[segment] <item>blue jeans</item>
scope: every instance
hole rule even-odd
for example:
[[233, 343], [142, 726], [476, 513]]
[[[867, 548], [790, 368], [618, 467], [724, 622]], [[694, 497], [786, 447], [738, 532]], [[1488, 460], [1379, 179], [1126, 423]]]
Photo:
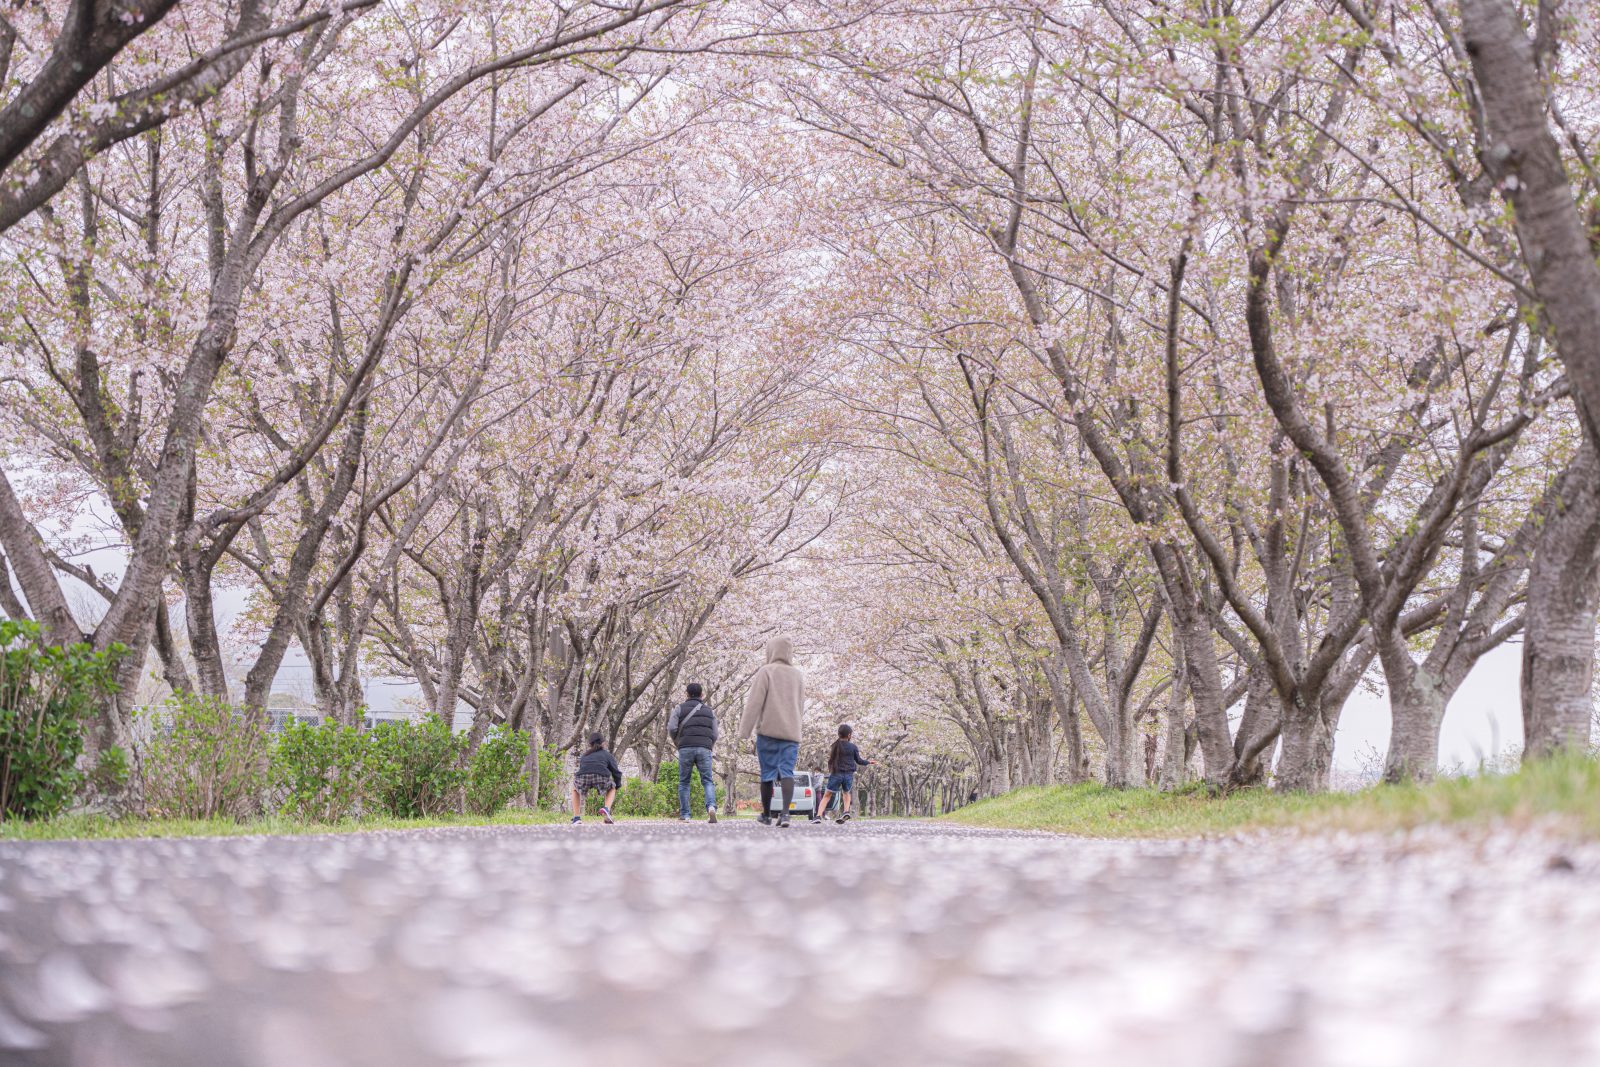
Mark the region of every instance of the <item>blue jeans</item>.
[[708, 810], [714, 809], [716, 801], [713, 774], [712, 749], [700, 747], [679, 748], [679, 786], [678, 791], [681, 816], [688, 817], [690, 813], [690, 777], [693, 770], [698, 767]]
[[779, 739], [757, 734], [756, 745], [760, 774], [760, 782], [770, 782], [783, 778], [790, 778], [794, 777], [798, 751], [798, 741]]

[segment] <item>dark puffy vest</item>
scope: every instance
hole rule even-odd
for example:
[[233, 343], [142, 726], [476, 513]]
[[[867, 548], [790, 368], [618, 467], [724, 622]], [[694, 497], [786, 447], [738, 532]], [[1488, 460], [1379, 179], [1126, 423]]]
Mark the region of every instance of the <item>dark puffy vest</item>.
[[674, 740], [677, 748], [712, 748], [714, 739], [713, 732], [713, 713], [709, 706], [700, 701], [684, 701], [679, 721], [678, 731]]

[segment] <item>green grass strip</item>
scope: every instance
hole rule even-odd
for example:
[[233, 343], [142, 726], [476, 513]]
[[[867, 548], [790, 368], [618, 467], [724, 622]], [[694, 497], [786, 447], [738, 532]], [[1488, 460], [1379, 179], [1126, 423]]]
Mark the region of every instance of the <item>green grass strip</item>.
[[265, 834], [289, 836], [350, 833], [377, 830], [408, 830], [443, 827], [547, 825], [565, 822], [569, 817], [561, 813], [513, 810], [486, 817], [464, 816], [406, 819], [379, 816], [328, 823], [306, 822], [279, 816], [242, 820], [226, 819], [168, 819], [116, 818], [108, 815], [74, 814], [33, 822], [12, 820], [0, 823], [0, 840], [112, 839], [239, 836]]
[[1093, 837], [1190, 837], [1266, 828], [1291, 828], [1316, 831], [1392, 831], [1430, 824], [1499, 823], [1546, 825], [1559, 832], [1600, 839], [1600, 762], [1579, 755], [1534, 763], [1513, 774], [1450, 778], [1423, 785], [1382, 785], [1351, 793], [1281, 794], [1264, 789], [1242, 789], [1216, 797], [1197, 784], [1172, 793], [1148, 789], [1116, 790], [1093, 784], [1022, 789], [964, 807], [945, 818], [974, 826], [1051, 831]]

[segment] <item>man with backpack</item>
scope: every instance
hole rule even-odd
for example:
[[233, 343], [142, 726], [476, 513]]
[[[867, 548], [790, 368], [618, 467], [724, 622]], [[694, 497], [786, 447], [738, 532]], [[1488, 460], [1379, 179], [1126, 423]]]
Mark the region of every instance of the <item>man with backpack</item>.
[[703, 699], [703, 688], [698, 682], [687, 685], [687, 699], [676, 707], [669, 718], [667, 730], [678, 749], [680, 821], [690, 820], [690, 775], [698, 767], [704, 791], [708, 821], [714, 825], [717, 821], [712, 750], [721, 732], [712, 709]]

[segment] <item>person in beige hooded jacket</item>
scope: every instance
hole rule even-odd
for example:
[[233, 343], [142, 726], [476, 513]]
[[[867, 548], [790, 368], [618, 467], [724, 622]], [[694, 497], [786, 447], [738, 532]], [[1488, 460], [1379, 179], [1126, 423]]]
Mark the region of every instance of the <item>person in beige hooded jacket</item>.
[[754, 734], [760, 767], [761, 813], [758, 819], [764, 824], [771, 824], [770, 811], [775, 782], [781, 792], [782, 804], [777, 824], [780, 828], [789, 826], [788, 810], [793, 798], [795, 765], [798, 753], [804, 707], [804, 674], [793, 664], [793, 643], [788, 637], [775, 637], [767, 643], [765, 662], [752, 678], [738, 732], [741, 740]]

